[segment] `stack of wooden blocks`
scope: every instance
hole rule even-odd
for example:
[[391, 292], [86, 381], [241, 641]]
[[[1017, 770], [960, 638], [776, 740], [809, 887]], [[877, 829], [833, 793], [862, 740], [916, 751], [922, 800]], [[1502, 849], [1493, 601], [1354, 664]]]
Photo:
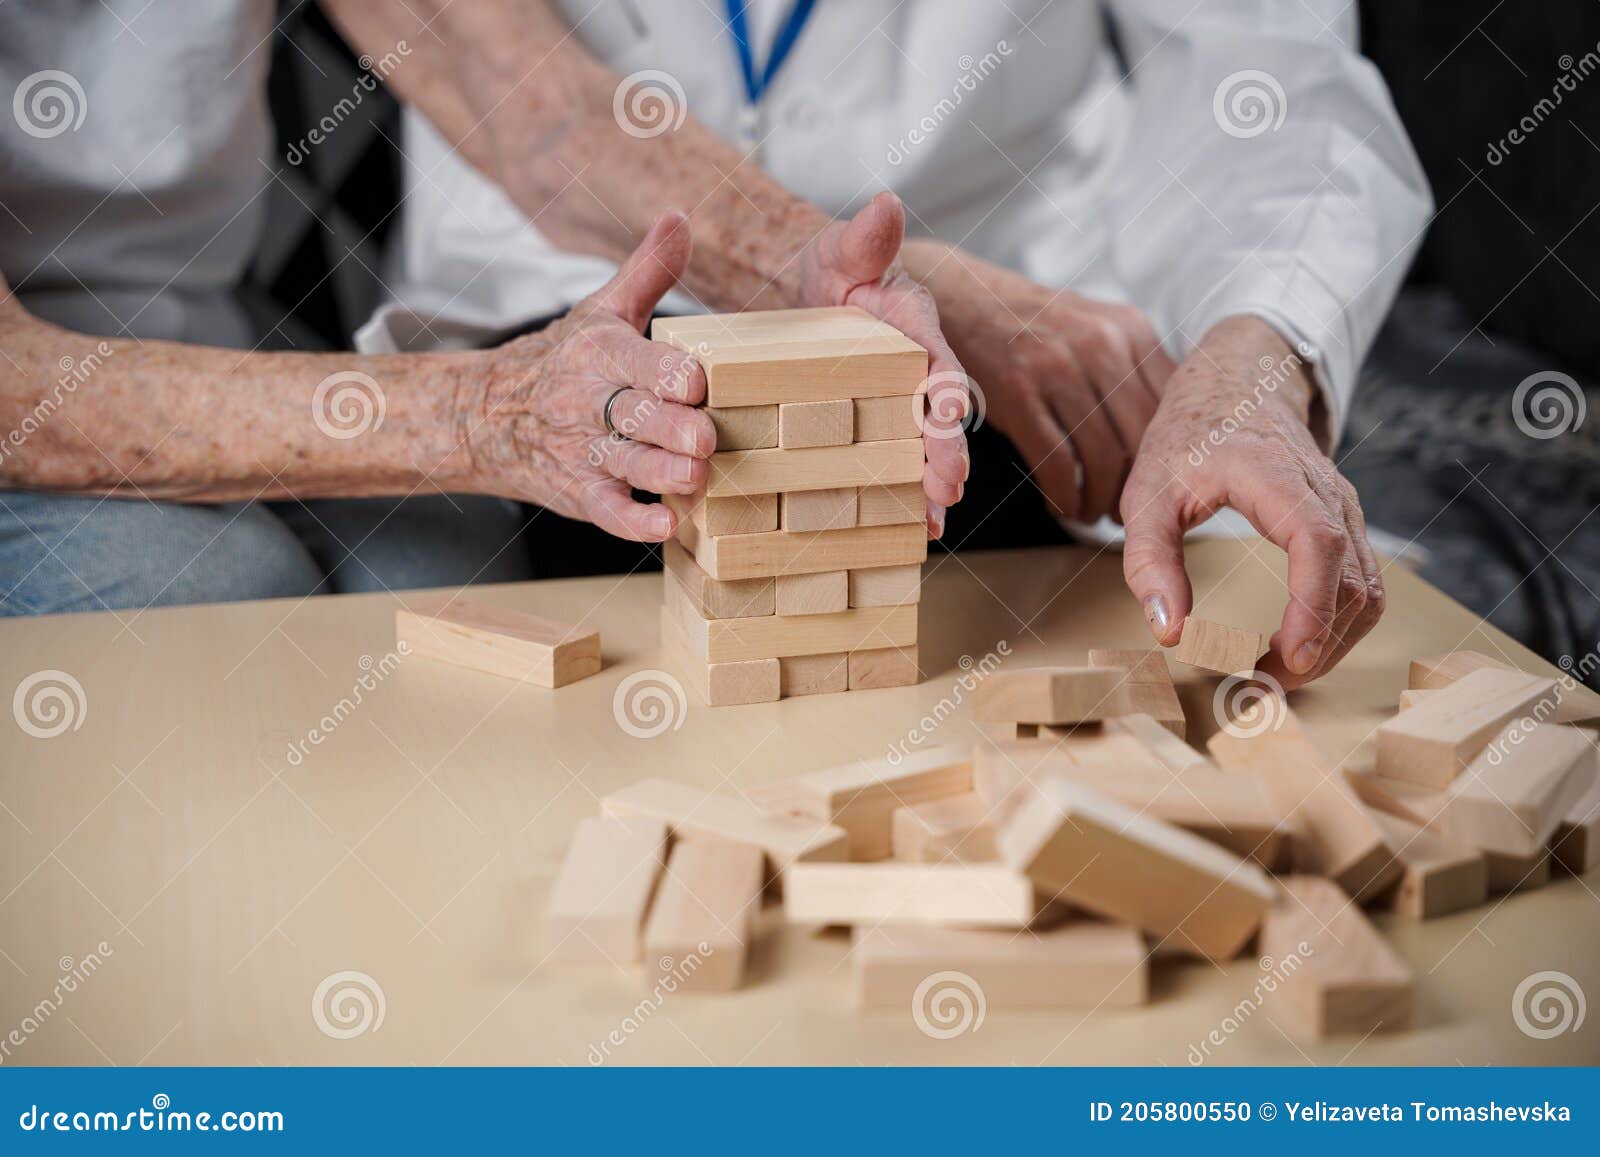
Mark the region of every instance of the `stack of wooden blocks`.
[[657, 319], [651, 336], [695, 354], [706, 372], [708, 412], [718, 437], [704, 492], [666, 498], [681, 520], [678, 541], [664, 546], [663, 648], [675, 656], [704, 700], [712, 705], [769, 702], [796, 695], [909, 685], [918, 681], [917, 608], [926, 543], [920, 391], [929, 371], [927, 351], [888, 325], [853, 307]]

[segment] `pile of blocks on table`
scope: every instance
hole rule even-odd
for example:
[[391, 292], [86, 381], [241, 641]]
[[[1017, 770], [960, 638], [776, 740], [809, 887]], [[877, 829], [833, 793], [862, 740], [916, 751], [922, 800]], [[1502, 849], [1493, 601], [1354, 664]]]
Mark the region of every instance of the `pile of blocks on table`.
[[910, 685], [918, 682], [917, 613], [926, 543], [921, 412], [929, 363], [926, 351], [892, 327], [853, 307], [657, 319], [651, 337], [697, 354], [707, 377], [707, 406], [718, 436], [705, 490], [692, 496], [666, 496], [681, 520], [678, 541], [666, 544], [662, 642], [706, 702], [716, 706], [768, 702], [797, 695]]

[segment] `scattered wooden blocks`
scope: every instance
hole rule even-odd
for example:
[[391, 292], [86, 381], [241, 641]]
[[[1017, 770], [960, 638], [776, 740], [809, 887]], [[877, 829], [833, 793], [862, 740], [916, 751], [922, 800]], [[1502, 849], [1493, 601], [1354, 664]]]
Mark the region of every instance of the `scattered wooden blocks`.
[[1189, 616], [1185, 620], [1175, 657], [1185, 664], [1224, 675], [1253, 673], [1257, 661], [1265, 650], [1265, 641], [1261, 633]]
[[918, 863], [940, 863], [950, 861], [966, 863], [992, 862], [999, 858], [990, 807], [973, 791], [894, 808], [891, 821], [893, 857], [897, 860]]
[[[1261, 925], [1260, 954], [1277, 962], [1283, 977], [1270, 1011], [1305, 1038], [1320, 1039], [1333, 1035], [1400, 1031], [1410, 1026], [1414, 1007], [1413, 975], [1409, 966], [1395, 954], [1348, 895], [1327, 879], [1298, 875], [1278, 881], [1280, 892]], [[1291, 958], [1298, 963], [1292, 972], [1283, 967]]]
[[1374, 817], [1394, 848], [1403, 868], [1402, 875], [1389, 898], [1392, 911], [1414, 919], [1429, 919], [1479, 906], [1486, 901], [1488, 894], [1488, 867], [1484, 855], [1474, 848], [1453, 841], [1432, 830], [1375, 810]]
[[1448, 786], [1488, 742], [1511, 722], [1525, 716], [1542, 720], [1549, 712], [1537, 710], [1543, 700], [1553, 709], [1554, 681], [1516, 671], [1484, 667], [1462, 677], [1423, 702], [1377, 728], [1377, 771], [1383, 776], [1440, 788]]
[[664, 823], [646, 818], [625, 819], [590, 817], [579, 824], [550, 895], [547, 913], [551, 957], [559, 960], [626, 963], [639, 961], [643, 925], [666, 854], [668, 830]]
[[1121, 672], [1123, 681], [1121, 693], [1129, 713], [1149, 716], [1181, 740], [1186, 736], [1187, 722], [1164, 653], [1159, 649], [1145, 650], [1090, 650], [1089, 662], [1092, 667]]
[[[1485, 669], [1516, 670], [1512, 665], [1475, 651], [1460, 651], [1447, 654], [1412, 659], [1409, 671], [1409, 687], [1413, 690], [1431, 690], [1442, 689], [1477, 670]], [[1568, 672], [1558, 679], [1554, 695], [1555, 705], [1548, 721], [1560, 723], [1576, 723], [1600, 718], [1600, 694], [1579, 682]]]
[[984, 677], [973, 692], [972, 717], [979, 722], [1012, 722], [1042, 724], [1066, 724], [1097, 720], [1122, 712], [1121, 680], [1119, 671], [1082, 667], [1003, 668]]
[[1546, 848], [1566, 815], [1588, 793], [1593, 781], [1593, 740], [1582, 730], [1561, 724], [1528, 725], [1520, 720], [1499, 733], [1452, 785], [1438, 824], [1444, 834], [1470, 846], [1509, 857], [1531, 857]]
[[509, 609], [463, 601], [453, 596], [422, 597], [396, 611], [396, 639], [417, 654], [444, 662], [555, 689], [598, 672], [601, 668], [600, 633]]
[[925, 923], [1016, 929], [1026, 926], [1040, 909], [1028, 878], [1003, 865], [917, 864], [889, 861], [838, 865], [813, 863], [795, 864], [784, 876], [785, 917], [791, 922], [829, 925]]
[[671, 976], [683, 990], [730, 990], [739, 986], [744, 977], [754, 918], [760, 907], [764, 876], [763, 856], [760, 849], [747, 844], [692, 838], [678, 841], [673, 848], [645, 932], [646, 954], [658, 980]]
[[1507, 856], [1496, 853], [1484, 853], [1488, 872], [1488, 893], [1492, 896], [1536, 889], [1549, 883], [1552, 876], [1552, 855], [1547, 850], [1524, 857]]
[[841, 446], [850, 444], [854, 440], [854, 405], [850, 399], [844, 400], [786, 403], [779, 406], [779, 447], [786, 449]]

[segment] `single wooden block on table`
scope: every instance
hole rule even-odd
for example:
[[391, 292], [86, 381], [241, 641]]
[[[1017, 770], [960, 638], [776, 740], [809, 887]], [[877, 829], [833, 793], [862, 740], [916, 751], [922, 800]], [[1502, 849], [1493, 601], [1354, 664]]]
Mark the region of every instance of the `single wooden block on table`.
[[1405, 819], [1374, 810], [1374, 818], [1385, 831], [1403, 866], [1403, 874], [1388, 898], [1389, 907], [1397, 913], [1415, 919], [1430, 919], [1479, 906], [1486, 901], [1488, 894], [1488, 868], [1484, 854], [1472, 847], [1452, 840], [1433, 830], [1421, 827]]
[[781, 698], [781, 667], [778, 659], [747, 660], [723, 663], [708, 663], [695, 656], [675, 617], [664, 607], [660, 613], [663, 651], [677, 660], [676, 665], [699, 696], [709, 706], [716, 707], [775, 702]]
[[772, 449], [718, 452], [710, 458], [706, 493], [712, 497], [891, 484], [921, 481], [924, 471], [923, 442], [918, 439], [792, 449]]
[[891, 819], [893, 859], [908, 862], [938, 863], [948, 861], [971, 863], [991, 862], [999, 859], [990, 807], [973, 791], [894, 808]]
[[693, 496], [689, 516], [700, 533], [706, 535], [757, 533], [776, 530], [779, 524], [779, 504], [777, 494], [751, 495], [737, 495], [720, 498], [714, 498], [702, 495]]
[[857, 511], [857, 524], [864, 527], [909, 524], [922, 525], [925, 521], [927, 501], [921, 480], [893, 485], [865, 485], [859, 488]]
[[848, 660], [848, 681], [850, 690], [869, 690], [913, 686], [920, 682], [921, 676], [918, 647], [915, 643], [906, 646], [851, 650]]
[[1494, 896], [1536, 889], [1549, 883], [1552, 877], [1552, 854], [1547, 850], [1524, 857], [1507, 856], [1496, 853], [1484, 853], [1488, 875], [1488, 889], [1490, 896]]
[[1064, 724], [1095, 720], [1121, 713], [1120, 679], [1119, 672], [1086, 667], [1003, 668], [984, 677], [973, 692], [972, 717], [979, 722], [1023, 722], [1041, 724]]
[[835, 653], [895, 646], [911, 646], [916, 642], [918, 606], [852, 609], [828, 614], [778, 615], [755, 618], [708, 620], [700, 618], [686, 599], [671, 584], [665, 588], [665, 607], [682, 629], [692, 656], [714, 663]]
[[1584, 795], [1567, 813], [1552, 840], [1551, 847], [1552, 856], [1567, 872], [1582, 876], [1600, 863], [1600, 758], [1590, 760], [1589, 786]]
[[778, 496], [780, 528], [786, 531], [801, 532], [836, 530], [856, 527], [858, 520], [858, 490], [854, 486], [828, 489], [786, 492]]
[[592, 817], [580, 821], [549, 897], [547, 916], [551, 958], [572, 961], [631, 963], [639, 961], [643, 925], [667, 851], [668, 830], [665, 824], [653, 819]]
[[685, 537], [680, 523], [680, 538], [707, 574], [721, 581], [768, 577], [775, 575], [856, 569], [922, 563], [927, 557], [927, 540], [923, 525], [919, 524], [806, 532], [779, 531], [762, 534], [704, 537], [692, 543]]
[[396, 611], [396, 637], [416, 654], [460, 666], [549, 688], [560, 687], [598, 672], [602, 665], [599, 632], [517, 611], [465, 601], [449, 596], [420, 597]]
[[714, 579], [706, 573], [684, 547], [674, 540], [662, 543], [663, 562], [668, 581], [675, 582], [701, 617], [711, 619], [770, 616], [776, 611], [776, 583], [771, 577], [726, 581]]
[[673, 976], [679, 988], [692, 991], [725, 991], [738, 987], [744, 978], [754, 919], [760, 907], [765, 874], [762, 851], [750, 845], [713, 839], [687, 838], [674, 844], [645, 932], [646, 953], [657, 982]]
[[716, 433], [716, 450], [721, 451], [771, 448], [778, 446], [779, 426], [778, 405], [758, 405], [728, 408], [707, 406], [704, 411], [712, 420]]
[[784, 882], [785, 917], [791, 922], [830, 925], [924, 923], [1015, 929], [1025, 927], [1040, 910], [1028, 878], [1002, 865], [916, 864], [887, 861], [878, 863], [828, 864], [796, 864], [786, 872]]
[[1512, 722], [1527, 715], [1540, 720], [1549, 713], [1539, 708], [1546, 703], [1553, 707], [1554, 681], [1513, 670], [1483, 668], [1462, 677], [1426, 701], [1380, 725], [1377, 730], [1377, 773], [1389, 778], [1403, 779], [1433, 787], [1447, 787], [1496, 734]]
[[779, 448], [790, 449], [849, 445], [854, 439], [854, 406], [850, 399], [827, 401], [785, 403], [779, 406]]
[[850, 608], [848, 571], [836, 571], [778, 576], [776, 580], [776, 614], [796, 616], [842, 612]]
[[1277, 993], [1269, 998], [1274, 1019], [1282, 1019], [1300, 1036], [1318, 1040], [1334, 1035], [1400, 1031], [1410, 1027], [1414, 1006], [1414, 981], [1411, 969], [1390, 947], [1352, 900], [1336, 885], [1319, 877], [1295, 876], [1278, 881], [1281, 892], [1262, 923], [1259, 953], [1280, 963], [1294, 959], [1298, 966], [1281, 980]]
[[[988, 1011], [1121, 1007], [1144, 1004], [1148, 999], [1148, 953], [1138, 932], [1123, 925], [1080, 919], [1026, 934], [930, 926], [856, 927], [851, 954], [858, 1001], [861, 1008], [913, 1009], [928, 1015], [945, 995], [959, 1001], [965, 985], [977, 985]], [[936, 974], [957, 973], [940, 985]]]
[[920, 437], [922, 433], [920, 415], [925, 403], [923, 394], [904, 396], [854, 399], [854, 440], [861, 442], [908, 439]]
[[1254, 671], [1257, 661], [1265, 650], [1265, 641], [1262, 633], [1190, 616], [1184, 620], [1181, 637], [1175, 653], [1176, 660], [1191, 666], [1225, 675], [1235, 674], [1248, 675]]
[[920, 597], [922, 568], [917, 563], [899, 566], [858, 569], [848, 572], [848, 597], [850, 607], [894, 606], [918, 603]]
[[1045, 778], [1000, 824], [998, 840], [1001, 858], [1050, 896], [1110, 919], [1128, 923], [1176, 946], [1218, 961], [1236, 955], [1254, 933], [1273, 897], [1272, 884], [1260, 868], [1197, 836], [1144, 815], [1059, 775]]
[[1563, 819], [1591, 788], [1594, 754], [1593, 739], [1583, 730], [1560, 724], [1529, 725], [1520, 720], [1498, 734], [1452, 785], [1438, 824], [1445, 835], [1482, 850], [1512, 857], [1529, 857], [1546, 848]]
[[784, 698], [808, 695], [845, 692], [848, 688], [848, 654], [843, 652], [836, 653], [790, 656], [776, 660], [780, 666], [780, 683], [781, 693]]

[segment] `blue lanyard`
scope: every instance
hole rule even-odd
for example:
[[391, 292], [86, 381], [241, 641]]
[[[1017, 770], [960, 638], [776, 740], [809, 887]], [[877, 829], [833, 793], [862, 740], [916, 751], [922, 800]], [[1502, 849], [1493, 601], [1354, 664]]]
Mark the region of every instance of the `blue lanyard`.
[[746, 14], [749, 0], [726, 0], [730, 29], [734, 38], [749, 104], [753, 106], [757, 105], [791, 51], [815, 5], [815, 0], [796, 0], [775, 39], [764, 70], [759, 77], [756, 73]]

